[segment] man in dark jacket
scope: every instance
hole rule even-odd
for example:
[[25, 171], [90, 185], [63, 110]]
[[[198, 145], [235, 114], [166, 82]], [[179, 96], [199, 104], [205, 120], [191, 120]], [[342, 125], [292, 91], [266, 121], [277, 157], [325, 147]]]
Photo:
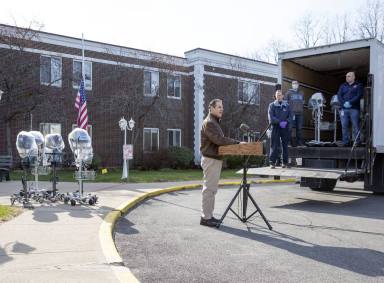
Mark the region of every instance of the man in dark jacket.
[[223, 162], [218, 154], [218, 146], [225, 145], [235, 144], [240, 143], [233, 139], [225, 137], [219, 123], [223, 113], [223, 107], [222, 100], [218, 99], [214, 99], [209, 104], [209, 113], [203, 122], [201, 130], [201, 143], [200, 150], [202, 155], [201, 162], [201, 166], [203, 170], [202, 208], [202, 214], [200, 224], [202, 225], [214, 227], [218, 224], [219, 220], [213, 217], [214, 206], [215, 202], [215, 194], [217, 193], [221, 170]]
[[360, 107], [360, 100], [363, 95], [363, 89], [361, 84], [355, 81], [355, 72], [348, 72], [346, 75], [346, 82], [340, 86], [337, 94], [339, 103], [341, 104], [340, 116], [342, 128], [342, 141], [344, 146], [349, 146], [350, 144], [349, 121], [351, 121], [352, 125], [353, 138], [357, 140], [356, 141], [357, 145], [361, 140], [357, 136], [359, 129]]
[[277, 90], [275, 94], [276, 100], [269, 105], [268, 114], [268, 118], [271, 125], [271, 149], [270, 156], [271, 168], [275, 168], [276, 162], [279, 154], [280, 142], [281, 142], [283, 154], [283, 163], [282, 167], [284, 168], [288, 166], [288, 143], [290, 138], [289, 133], [289, 122], [291, 118], [291, 113], [290, 108], [287, 102], [283, 100], [283, 96], [281, 90]]
[[290, 129], [289, 127], [290, 132], [289, 134], [291, 139], [292, 128], [295, 127], [296, 131], [296, 146], [303, 146], [302, 137], [303, 115], [304, 97], [304, 93], [299, 89], [299, 85], [298, 81], [292, 81], [292, 88], [288, 90], [285, 96], [288, 102], [291, 112], [292, 112], [290, 124]]

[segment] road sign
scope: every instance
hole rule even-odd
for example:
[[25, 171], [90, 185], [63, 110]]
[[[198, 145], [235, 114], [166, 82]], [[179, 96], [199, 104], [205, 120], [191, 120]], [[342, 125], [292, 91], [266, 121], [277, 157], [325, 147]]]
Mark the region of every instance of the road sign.
[[133, 158], [133, 145], [131, 144], [126, 144], [128, 145], [123, 145], [123, 159], [126, 160], [132, 160]]

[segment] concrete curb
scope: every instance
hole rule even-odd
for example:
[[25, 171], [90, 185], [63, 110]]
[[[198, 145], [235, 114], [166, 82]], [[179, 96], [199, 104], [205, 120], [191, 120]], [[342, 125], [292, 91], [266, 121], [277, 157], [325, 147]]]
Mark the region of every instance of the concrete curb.
[[[113, 232], [115, 224], [119, 218], [125, 214], [136, 205], [149, 198], [166, 193], [183, 190], [200, 188], [202, 184], [190, 184], [192, 185], [176, 186], [163, 189], [156, 189], [150, 192], [142, 194], [121, 204], [105, 216], [99, 230], [99, 239], [101, 247], [107, 262], [111, 267], [120, 282], [139, 282], [130, 270], [124, 264], [116, 248], [113, 237]], [[274, 180], [259, 180], [249, 182], [252, 184], [261, 184], [282, 183], [295, 182], [297, 179], [291, 178], [292, 179]], [[240, 185], [240, 182], [220, 182], [218, 186], [227, 186]]]

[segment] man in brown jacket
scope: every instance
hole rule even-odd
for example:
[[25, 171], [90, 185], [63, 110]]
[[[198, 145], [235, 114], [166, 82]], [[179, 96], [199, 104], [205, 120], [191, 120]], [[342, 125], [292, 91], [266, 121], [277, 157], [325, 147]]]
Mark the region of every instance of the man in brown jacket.
[[201, 166], [203, 170], [202, 208], [202, 214], [200, 224], [203, 225], [213, 227], [217, 226], [219, 220], [213, 217], [214, 206], [215, 202], [215, 194], [217, 193], [221, 170], [223, 162], [218, 154], [218, 147], [222, 145], [236, 144], [240, 142], [233, 139], [225, 137], [220, 126], [220, 120], [223, 114], [223, 107], [222, 100], [218, 99], [213, 99], [209, 104], [209, 113], [205, 119], [204, 119], [201, 131], [201, 143], [200, 150], [202, 155], [201, 160]]

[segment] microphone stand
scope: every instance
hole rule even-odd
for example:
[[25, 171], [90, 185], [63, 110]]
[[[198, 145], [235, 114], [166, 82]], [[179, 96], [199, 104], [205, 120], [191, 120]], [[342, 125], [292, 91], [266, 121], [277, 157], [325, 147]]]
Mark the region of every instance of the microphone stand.
[[[259, 213], [270, 230], [272, 230], [272, 227], [253, 198], [249, 191], [250, 187], [250, 183], [247, 182], [247, 175], [248, 165], [249, 159], [251, 155], [243, 156], [243, 169], [242, 180], [239, 188], [229, 204], [221, 218], [216, 227], [219, 228], [221, 224], [226, 216], [229, 210], [243, 223], [247, 222], [251, 217], [257, 213]], [[241, 215], [235, 212], [232, 208], [234, 202], [242, 191], [242, 197], [243, 199], [242, 204], [242, 208]], [[247, 217], [248, 197], [255, 207], [257, 209]], [[271, 125], [271, 122], [269, 124], [262, 134], [257, 140], [258, 143], [264, 136]]]

